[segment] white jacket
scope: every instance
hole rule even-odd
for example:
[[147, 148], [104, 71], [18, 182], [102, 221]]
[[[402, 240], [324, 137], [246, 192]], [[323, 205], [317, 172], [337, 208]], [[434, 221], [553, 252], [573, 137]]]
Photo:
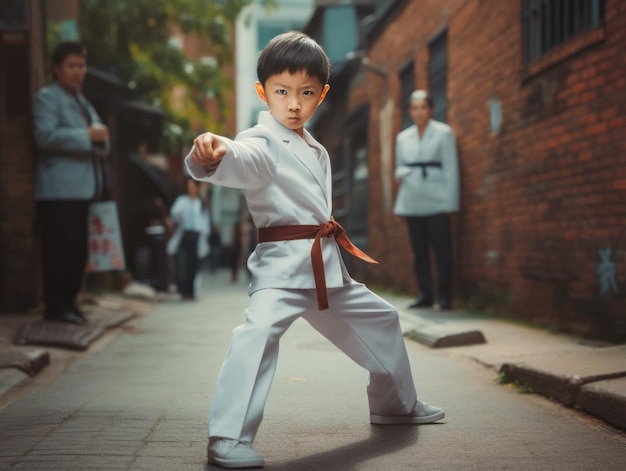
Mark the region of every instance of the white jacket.
[[[216, 184], [245, 190], [247, 205], [257, 228], [285, 225], [320, 224], [330, 220], [332, 205], [330, 161], [327, 151], [305, 130], [306, 143], [296, 132], [284, 127], [273, 118], [269, 112], [265, 111], [260, 113], [258, 125], [239, 134], [234, 141], [227, 140], [228, 150], [216, 170], [209, 174], [193, 160], [190, 153], [185, 160], [190, 174], [195, 178]], [[259, 244], [249, 258], [248, 265], [252, 275], [250, 292], [265, 288], [315, 289], [311, 260], [311, 250], [313, 239], [288, 241], [266, 242]], [[351, 281], [334, 238], [322, 238], [322, 246], [327, 288], [339, 287]], [[318, 160], [317, 154], [321, 155], [325, 171]]]
[[[459, 210], [460, 201], [459, 168], [457, 152], [454, 134], [451, 128], [447, 124], [430, 119], [421, 139], [416, 125], [411, 126], [398, 134], [396, 144], [395, 176], [402, 179], [401, 184], [394, 204], [393, 213], [397, 215], [408, 216], [426, 216], [441, 213], [455, 212]], [[441, 167], [430, 166], [424, 168], [413, 165], [421, 163], [434, 163]]]
[[[198, 199], [192, 200], [188, 195], [184, 194], [177, 197], [172, 206], [170, 214], [176, 224], [176, 228], [174, 234], [170, 238], [167, 245], [167, 251], [171, 256], [177, 252], [185, 230], [184, 220], [189, 211], [193, 201], [202, 208], [202, 202]], [[210, 228], [210, 219], [208, 210], [204, 208], [197, 211], [195, 215], [197, 219], [196, 224], [199, 234], [197, 250], [197, 254], [199, 258], [205, 257], [210, 252], [210, 247], [208, 243], [208, 239]]]

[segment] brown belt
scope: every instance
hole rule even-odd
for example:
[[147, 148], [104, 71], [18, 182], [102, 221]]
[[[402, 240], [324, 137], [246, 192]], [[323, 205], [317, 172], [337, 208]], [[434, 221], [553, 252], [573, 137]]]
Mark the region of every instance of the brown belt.
[[331, 221], [317, 225], [299, 225], [277, 226], [266, 227], [258, 229], [258, 243], [315, 238], [311, 250], [311, 259], [317, 294], [319, 311], [329, 308], [326, 286], [321, 245], [321, 237], [334, 237], [338, 244], [342, 247], [349, 253], [354, 256], [369, 263], [378, 264], [378, 262], [370, 257], [359, 249], [351, 242], [342, 226], [331, 217]]

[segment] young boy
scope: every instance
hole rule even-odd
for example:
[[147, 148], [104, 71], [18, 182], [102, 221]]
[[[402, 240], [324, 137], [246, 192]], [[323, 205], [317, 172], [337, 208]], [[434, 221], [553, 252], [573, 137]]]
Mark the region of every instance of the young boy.
[[245, 190], [248, 207], [259, 232], [259, 244], [247, 262], [251, 272], [250, 299], [244, 323], [233, 330], [231, 344], [218, 377], [208, 425], [209, 432], [208, 461], [226, 468], [263, 467], [264, 461], [251, 445], [261, 421], [265, 404], [276, 366], [280, 338], [294, 320], [301, 316], [357, 363], [369, 371], [370, 379], [367, 389], [371, 424], [421, 424], [434, 422], [444, 417], [444, 410], [418, 401], [396, 310], [361, 284], [351, 279], [342, 261], [339, 245], [358, 257], [374, 262], [350, 243], [343, 230], [331, 217], [331, 173], [328, 152], [303, 128], [328, 93], [329, 61], [323, 49], [313, 40], [302, 33], [290, 32], [275, 37], [262, 51], [258, 61], [256, 90], [261, 100], [268, 104], [269, 112], [260, 113], [258, 125], [239, 134], [234, 141], [211, 133], [202, 134], [194, 140], [194, 146], [185, 161], [193, 178]]

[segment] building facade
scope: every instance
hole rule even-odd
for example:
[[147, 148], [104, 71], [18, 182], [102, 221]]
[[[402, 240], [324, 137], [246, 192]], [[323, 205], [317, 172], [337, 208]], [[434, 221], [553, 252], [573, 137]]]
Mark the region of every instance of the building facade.
[[35, 235], [35, 213], [33, 176], [34, 172], [34, 150], [31, 120], [31, 100], [36, 90], [45, 83], [46, 73], [43, 49], [43, 11], [40, 1], [7, 2], [3, 5], [0, 23], [0, 311], [32, 309], [39, 301], [39, 278], [38, 245]]
[[[60, 29], [60, 40], [77, 40], [77, 22], [79, 7], [77, 0], [11, 1], [3, 3], [0, 17], [0, 228], [0, 312], [27, 312], [41, 308], [41, 283], [39, 243], [34, 192], [35, 148], [32, 130], [32, 108], [33, 98], [39, 89], [50, 81], [50, 61], [46, 31], [53, 24]], [[172, 197], [167, 178], [143, 162], [132, 158], [139, 142], [144, 140], [151, 147], [158, 146], [164, 116], [160, 109], [132, 101], [128, 97], [127, 90], [116, 77], [93, 68], [89, 68], [82, 90], [108, 126], [111, 134], [111, 152], [104, 165], [106, 169], [105, 190], [107, 197], [117, 202], [127, 267], [138, 272], [135, 262], [135, 253], [143, 243], [138, 240], [144, 234], [150, 208], [145, 205], [158, 195], [169, 203]]]
[[[626, 338], [626, 57], [621, 52], [626, 45], [626, 4], [617, 0], [532, 0], [504, 2], [493, 0], [394, 0], [373, 3], [373, 12], [360, 22], [357, 50], [348, 55], [341, 73], [331, 80], [332, 93], [340, 92], [316, 120], [315, 133], [332, 150], [337, 183], [351, 173], [353, 183], [361, 166], [368, 168], [366, 199], [352, 189], [342, 195], [341, 186], [335, 198], [336, 207], [351, 215], [353, 203], [365, 205], [367, 252], [382, 262], [380, 266], [361, 270], [369, 282], [414, 294], [417, 290], [407, 232], [402, 219], [391, 213], [397, 185], [393, 178], [395, 135], [410, 123], [406, 111], [407, 97], [414, 88], [429, 89], [435, 100], [435, 118], [450, 123], [456, 134], [461, 166], [462, 210], [453, 219], [455, 255], [455, 286], [458, 306], [481, 311], [489, 310], [583, 335], [621, 341]], [[307, 30], [319, 37], [320, 25], [310, 22]]]

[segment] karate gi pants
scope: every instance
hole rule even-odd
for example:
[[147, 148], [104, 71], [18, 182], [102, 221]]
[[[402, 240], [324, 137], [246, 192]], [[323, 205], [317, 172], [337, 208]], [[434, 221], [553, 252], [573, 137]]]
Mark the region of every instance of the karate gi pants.
[[233, 337], [218, 377], [208, 425], [209, 436], [230, 438], [252, 443], [261, 422], [266, 401], [276, 368], [280, 338], [297, 318], [302, 317], [347, 355], [370, 373], [367, 389], [370, 412], [377, 414], [400, 415], [409, 413], [415, 405], [417, 398], [409, 362], [397, 312], [394, 307], [370, 291], [362, 284], [353, 281], [350, 285], [328, 290], [330, 309], [318, 311], [315, 290], [299, 289], [262, 289], [252, 294], [244, 323], [233, 330]]

